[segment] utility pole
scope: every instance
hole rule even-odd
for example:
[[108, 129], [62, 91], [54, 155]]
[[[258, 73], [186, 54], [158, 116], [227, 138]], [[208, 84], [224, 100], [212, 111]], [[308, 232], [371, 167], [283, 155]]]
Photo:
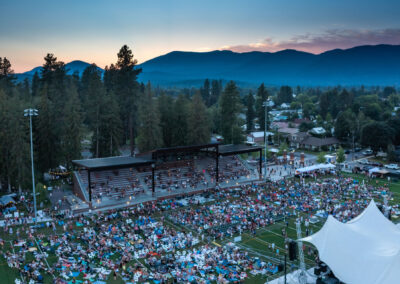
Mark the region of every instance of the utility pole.
[[264, 123], [264, 134], [265, 150], [264, 155], [265, 167], [264, 178], [265, 176], [265, 181], [267, 181], [267, 160], [268, 142], [268, 138], [267, 133], [266, 133], [268, 129], [267, 130], [268, 114], [268, 100], [266, 100], [263, 104], [265, 112]]
[[35, 225], [37, 222], [37, 216], [36, 197], [35, 186], [34, 167], [33, 148], [32, 128], [32, 116], [37, 116], [38, 114], [38, 110], [34, 109], [25, 109], [24, 111], [24, 115], [25, 117], [29, 116], [30, 122], [30, 138], [31, 158], [32, 178], [33, 197], [34, 207], [34, 215]]

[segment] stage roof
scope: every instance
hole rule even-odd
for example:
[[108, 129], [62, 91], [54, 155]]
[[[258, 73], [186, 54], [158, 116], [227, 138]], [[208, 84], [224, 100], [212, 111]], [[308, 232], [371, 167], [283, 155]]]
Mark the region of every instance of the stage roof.
[[131, 166], [135, 167], [136, 166], [150, 165], [155, 161], [150, 159], [145, 158], [141, 158], [128, 156], [115, 156], [117, 157], [97, 158], [93, 159], [75, 160], [71, 161], [77, 166], [82, 167], [89, 170], [99, 170], [117, 168], [125, 168]]
[[217, 143], [209, 143], [207, 144], [192, 145], [184, 146], [180, 146], [165, 148], [160, 148], [153, 151], [153, 158], [155, 155], [168, 153], [185, 152], [194, 152], [199, 151], [203, 149], [211, 148], [215, 148], [221, 144]]
[[242, 144], [232, 145], [234, 144], [230, 144], [228, 145], [220, 145], [219, 148], [219, 154], [223, 156], [227, 156], [232, 155], [247, 153], [255, 152], [259, 151], [263, 149], [263, 147], [259, 146], [253, 146]]

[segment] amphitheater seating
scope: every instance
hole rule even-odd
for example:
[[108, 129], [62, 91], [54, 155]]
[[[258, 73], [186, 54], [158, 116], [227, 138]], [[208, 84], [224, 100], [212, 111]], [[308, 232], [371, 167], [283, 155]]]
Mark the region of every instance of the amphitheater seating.
[[[99, 198], [105, 196], [111, 197], [116, 199], [139, 194], [144, 192], [144, 189], [141, 183], [137, 174], [136, 170], [132, 168], [124, 168], [126, 169], [110, 170], [94, 172], [91, 172], [91, 179], [93, 199]], [[79, 173], [81, 180], [83, 184], [87, 189], [88, 186], [88, 177], [86, 171], [80, 171]]]
[[[184, 189], [193, 188], [203, 184], [206, 185], [207, 183], [207, 179], [204, 173], [197, 169], [194, 160], [190, 160], [188, 161], [182, 161], [166, 163], [163, 163], [162, 166], [157, 166], [156, 175], [155, 173], [156, 190], [163, 190], [172, 191], [175, 189]], [[138, 169], [140, 177], [145, 181], [146, 185], [150, 188], [152, 184], [151, 175], [151, 171], [147, 168], [141, 168], [143, 169]]]
[[[155, 176], [156, 192], [170, 192], [195, 189], [200, 188], [206, 188], [213, 183], [215, 175], [215, 160], [211, 158], [202, 158], [197, 160], [185, 160], [169, 162], [164, 162], [156, 166]], [[119, 199], [142, 194], [149, 193], [152, 187], [152, 170], [150, 166], [136, 168], [129, 168], [91, 172], [92, 199], [96, 199], [105, 197]], [[237, 180], [251, 175], [249, 171], [236, 156], [219, 157], [219, 182]], [[87, 171], [82, 170], [77, 173], [84, 188], [88, 190], [88, 180]]]
[[[152, 178], [151, 167], [143, 167], [135, 169], [131, 168], [91, 172], [92, 198], [95, 199], [106, 196], [117, 199], [144, 193], [152, 189]], [[207, 186], [208, 184], [205, 173], [197, 169], [194, 160], [184, 161], [166, 162], [158, 166], [155, 175], [156, 191], [168, 191], [188, 189], [196, 188], [202, 185]], [[85, 188], [88, 188], [88, 179], [86, 171], [80, 171], [79, 176]]]
[[[220, 157], [219, 162], [219, 181], [237, 180], [241, 178], [247, 177], [250, 173], [249, 171], [236, 156], [223, 156], [225, 157]], [[215, 162], [210, 160], [210, 164], [207, 168], [207, 173], [211, 176], [215, 176], [216, 169], [215, 168]]]

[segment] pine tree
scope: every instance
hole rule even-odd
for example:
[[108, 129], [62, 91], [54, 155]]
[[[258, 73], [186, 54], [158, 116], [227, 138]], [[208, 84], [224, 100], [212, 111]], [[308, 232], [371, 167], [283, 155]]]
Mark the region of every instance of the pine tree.
[[222, 81], [220, 80], [213, 80], [211, 84], [211, 93], [208, 101], [206, 102], [205, 102], [207, 107], [211, 107], [213, 105], [218, 102], [222, 89]]
[[33, 78], [32, 77], [31, 94], [32, 98], [35, 98], [39, 96], [40, 82], [40, 78], [37, 71], [36, 73], [35, 71]]
[[187, 142], [190, 146], [190, 144], [204, 144], [209, 143], [211, 135], [210, 130], [209, 121], [207, 115], [207, 110], [205, 106], [199, 93], [197, 93], [193, 97], [189, 107], [188, 122], [188, 133]]
[[140, 89], [137, 80], [137, 76], [143, 71], [134, 67], [137, 65], [137, 60], [133, 58], [133, 54], [127, 45], [124, 45], [117, 54], [118, 58], [116, 65], [117, 73], [115, 85], [115, 89], [112, 90], [118, 97], [119, 104], [122, 122], [123, 122], [125, 141], [130, 140], [131, 155], [133, 155], [134, 149], [134, 139], [136, 135], [134, 131], [134, 128], [137, 123], [137, 106], [140, 95]]
[[174, 102], [172, 97], [167, 95], [163, 92], [159, 98], [158, 99], [158, 105], [160, 116], [160, 124], [164, 146], [166, 147], [170, 147], [174, 145], [173, 141], [174, 139]]
[[6, 94], [10, 94], [11, 90], [14, 86], [14, 82], [15, 78], [11, 63], [6, 57], [2, 58], [0, 56], [0, 85], [3, 89]]
[[104, 103], [102, 107], [101, 124], [101, 133], [104, 138], [103, 139], [104, 142], [101, 146], [101, 153], [103, 153], [107, 156], [114, 156], [119, 154], [119, 148], [121, 144], [123, 130], [122, 127], [122, 123], [120, 119], [120, 112], [118, 104], [114, 95], [111, 91], [104, 97]]
[[206, 79], [203, 86], [200, 90], [203, 101], [207, 103], [205, 104], [209, 104], [210, 100], [211, 92], [210, 85], [210, 81], [207, 79]]
[[47, 84], [44, 84], [40, 92], [40, 102], [38, 107], [38, 111], [39, 115], [34, 118], [34, 130], [36, 143], [35, 147], [37, 153], [36, 157], [38, 164], [38, 170], [42, 173], [54, 167], [58, 166], [59, 157], [59, 153], [60, 149], [58, 144], [60, 140], [56, 135], [55, 116], [53, 104], [48, 97], [48, 89]]
[[158, 109], [156, 105], [156, 101], [154, 100], [152, 92], [150, 83], [148, 83], [146, 87], [146, 93], [141, 104], [140, 113], [140, 123], [138, 131], [138, 145], [141, 152], [152, 150], [158, 148], [163, 144], [160, 126], [159, 114]]
[[10, 159], [10, 174], [12, 181], [11, 183], [21, 192], [22, 188], [28, 185], [31, 185], [30, 160], [29, 137], [29, 124], [23, 115], [24, 103], [19, 97], [15, 96], [11, 99], [9, 107], [12, 109], [10, 109], [9, 129], [10, 129], [9, 136], [12, 142], [9, 149]]
[[62, 141], [63, 141], [62, 149], [63, 153], [63, 161], [66, 166], [71, 168], [71, 162], [73, 159], [77, 159], [81, 158], [81, 154], [82, 126], [83, 121], [81, 111], [81, 106], [76, 86], [70, 86], [68, 93], [68, 99], [67, 103], [65, 107], [65, 122], [66, 126]]
[[239, 92], [234, 82], [230, 81], [226, 86], [220, 98], [219, 105], [220, 114], [221, 118], [221, 133], [224, 139], [224, 143], [230, 144], [228, 143], [238, 144], [242, 142], [242, 132], [241, 128], [239, 124], [238, 116], [241, 108], [240, 103]]
[[119, 154], [119, 146], [121, 145], [122, 135], [122, 123], [120, 119], [119, 110], [119, 106], [113, 93], [109, 92], [108, 94], [101, 96], [100, 101], [98, 101], [98, 108], [96, 108], [98, 119], [92, 125], [93, 134], [92, 139], [92, 152], [98, 157], [105, 157], [117, 155]]
[[10, 107], [9, 98], [4, 90], [0, 87], [0, 142], [1, 140], [0, 147], [0, 189], [2, 182], [9, 184], [9, 190], [11, 190], [10, 179], [10, 174], [9, 176], [10, 168], [10, 153], [9, 151], [12, 145], [12, 141], [10, 135], [10, 129], [9, 125], [10, 119]]
[[277, 103], [280, 104], [284, 103], [288, 103], [290, 104], [293, 100], [293, 92], [291, 87], [287, 86], [281, 86], [281, 87], [277, 95]]
[[255, 102], [253, 94], [250, 91], [247, 97], [247, 105], [246, 120], [247, 132], [251, 132], [253, 129], [253, 123], [255, 116], [254, 104]]
[[263, 104], [266, 102], [269, 96], [269, 95], [263, 83], [262, 83], [257, 90], [256, 103], [256, 109], [257, 119], [260, 126], [260, 130], [264, 130], [265, 128], [265, 112]]
[[179, 95], [175, 102], [174, 106], [174, 110], [173, 133], [173, 146], [182, 146], [187, 144], [188, 124], [187, 126], [188, 108], [188, 102], [184, 95], [180, 94], [182, 95]]

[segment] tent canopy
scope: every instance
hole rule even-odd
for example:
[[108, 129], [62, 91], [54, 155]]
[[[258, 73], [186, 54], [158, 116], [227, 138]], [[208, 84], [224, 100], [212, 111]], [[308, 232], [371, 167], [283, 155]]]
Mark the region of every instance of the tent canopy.
[[336, 167], [332, 164], [328, 163], [329, 164], [318, 164], [306, 167], [300, 168], [296, 170], [296, 173], [302, 173], [311, 172], [316, 170], [325, 169], [332, 169]]
[[374, 284], [383, 283], [399, 283], [400, 275], [400, 228], [387, 219], [380, 211], [372, 200], [367, 208], [358, 216], [352, 220], [346, 223], [341, 223], [330, 215], [321, 230], [311, 236], [301, 239], [304, 241], [309, 242], [316, 246], [319, 252], [320, 259], [327, 264], [341, 281], [349, 284], [354, 283]]
[[3, 196], [1, 196], [0, 199], [0, 205], [5, 206], [11, 203], [15, 203], [15, 201], [11, 196], [7, 195]]

